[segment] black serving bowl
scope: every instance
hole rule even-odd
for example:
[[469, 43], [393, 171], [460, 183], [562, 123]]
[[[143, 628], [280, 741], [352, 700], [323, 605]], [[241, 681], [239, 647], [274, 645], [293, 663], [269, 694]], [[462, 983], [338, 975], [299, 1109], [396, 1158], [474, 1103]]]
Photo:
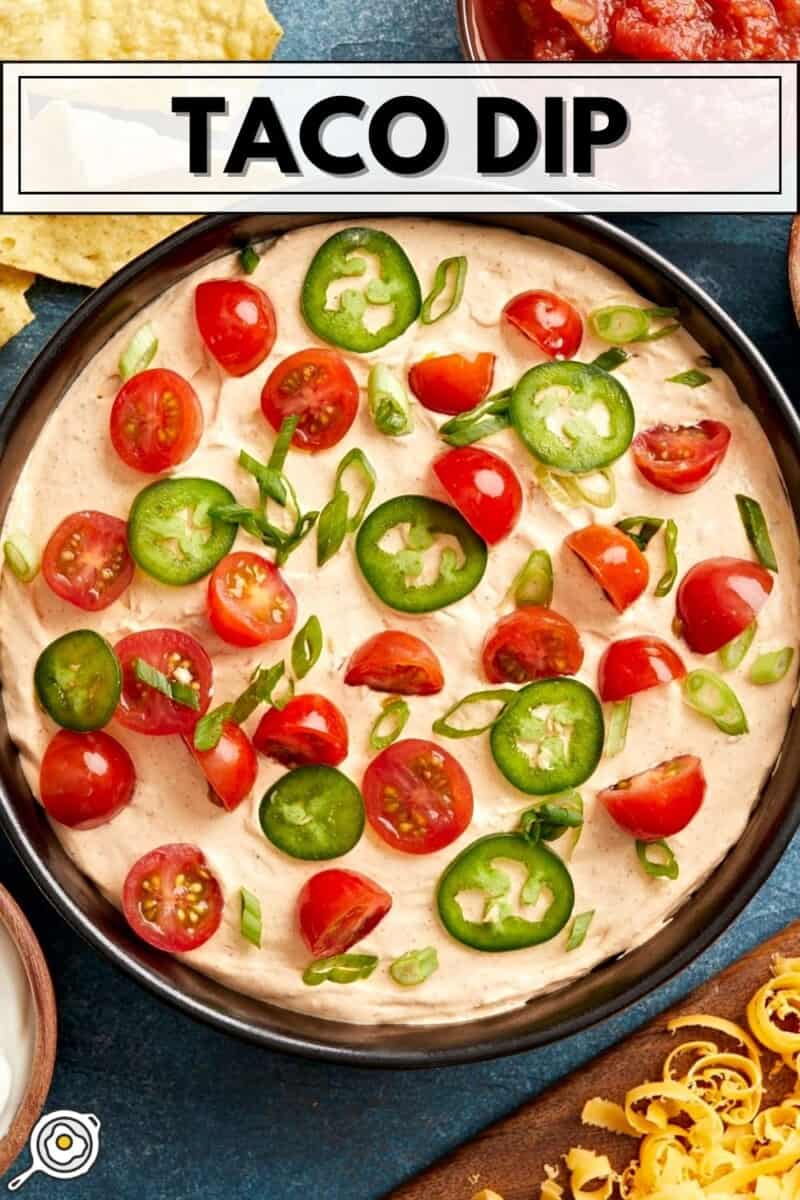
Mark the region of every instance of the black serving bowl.
[[[67, 921], [111, 960], [162, 998], [219, 1028], [268, 1047], [351, 1064], [408, 1067], [460, 1063], [527, 1050], [577, 1032], [604, 1019], [648, 993], [686, 966], [730, 924], [774, 867], [800, 821], [800, 711], [795, 709], [775, 768], [741, 838], [720, 865], [660, 932], [629, 954], [605, 962], [580, 979], [508, 1013], [446, 1026], [365, 1026], [329, 1021], [265, 1004], [239, 994], [143, 944], [133, 936], [122, 918], [70, 861], [27, 786], [0, 710], [0, 822], [34, 879]], [[121, 325], [172, 284], [199, 267], [250, 241], [330, 218], [220, 215], [201, 219], [136, 260], [86, 299], [40, 354], [12, 396], [0, 422], [0, 519], [4, 514], [19, 473], [47, 417], [81, 369]], [[783, 390], [762, 357], [733, 322], [699, 287], [642, 244], [597, 218], [577, 216], [486, 216], [470, 220], [539, 236], [588, 255], [614, 271], [658, 305], [679, 306], [681, 320], [715, 362], [728, 372], [742, 397], [756, 415], [775, 449], [798, 525], [800, 521], [800, 424]]]

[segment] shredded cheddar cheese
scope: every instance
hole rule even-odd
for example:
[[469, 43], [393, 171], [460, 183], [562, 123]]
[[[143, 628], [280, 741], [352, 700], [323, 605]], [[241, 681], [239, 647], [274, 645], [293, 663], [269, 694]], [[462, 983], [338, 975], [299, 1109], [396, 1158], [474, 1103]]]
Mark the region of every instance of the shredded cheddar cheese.
[[[632, 1087], [621, 1104], [597, 1097], [586, 1101], [581, 1118], [584, 1124], [640, 1140], [636, 1156], [618, 1173], [605, 1155], [576, 1146], [566, 1154], [567, 1186], [556, 1183], [556, 1169], [547, 1166], [539, 1200], [719, 1200], [800, 1200], [800, 959], [775, 959], [772, 977], [752, 998], [746, 1011], [750, 1032], [727, 1019], [704, 1014], [676, 1018], [667, 1026], [672, 1034], [691, 1029], [693, 1037], [677, 1045], [666, 1057], [659, 1080]], [[793, 1076], [781, 1102], [765, 1105], [765, 1091], [774, 1069], [765, 1078], [762, 1057], [766, 1050], [779, 1057], [778, 1070], [788, 1068]]]

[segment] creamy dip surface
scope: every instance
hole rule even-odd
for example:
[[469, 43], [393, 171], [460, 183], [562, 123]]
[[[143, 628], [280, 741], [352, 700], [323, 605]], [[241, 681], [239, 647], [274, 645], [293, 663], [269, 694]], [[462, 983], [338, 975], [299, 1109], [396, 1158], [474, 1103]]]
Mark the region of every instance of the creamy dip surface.
[[27, 1089], [32, 1073], [35, 1036], [35, 1019], [33, 1001], [29, 983], [19, 952], [4, 925], [0, 921], [0, 1139], [4, 1138], [9, 1130]]
[[[750, 720], [751, 733], [730, 738], [685, 704], [678, 684], [636, 695], [625, 748], [581, 787], [587, 820], [577, 847], [570, 833], [553, 846], [567, 858], [576, 889], [575, 913], [596, 910], [584, 945], [566, 952], [567, 929], [547, 944], [503, 954], [478, 953], [449, 938], [436, 918], [435, 885], [445, 866], [477, 836], [513, 829], [535, 799], [513, 789], [494, 764], [486, 735], [444, 744], [464, 766], [474, 790], [475, 812], [469, 829], [444, 851], [414, 856], [391, 849], [368, 826], [358, 845], [335, 864], [295, 861], [266, 841], [258, 822], [259, 799], [284, 768], [261, 757], [255, 792], [230, 814], [210, 804], [202, 772], [179, 739], [141, 736], [113, 721], [108, 730], [128, 748], [138, 772], [134, 801], [111, 822], [90, 831], [55, 830], [71, 857], [116, 905], [129, 867], [144, 853], [164, 843], [191, 842], [202, 848], [227, 898], [223, 924], [211, 940], [185, 957], [192, 966], [243, 992], [292, 1008], [346, 1021], [432, 1023], [465, 1020], [512, 1008], [641, 943], [657, 931], [737, 841], [781, 747], [796, 687], [796, 664], [779, 684], [757, 688], [742, 670], [729, 677]], [[764, 433], [722, 370], [705, 367], [713, 381], [694, 390], [664, 380], [695, 365], [703, 350], [686, 332], [639, 346], [616, 374], [631, 393], [638, 428], [715, 418], [731, 426], [732, 442], [719, 472], [693, 495], [659, 492], [640, 477], [628, 452], [614, 466], [618, 494], [613, 509], [559, 508], [536, 486], [532, 457], [509, 430], [484, 443], [511, 462], [524, 486], [524, 511], [512, 534], [490, 550], [485, 577], [471, 594], [450, 608], [415, 618], [385, 608], [363, 581], [349, 542], [321, 571], [316, 568], [314, 534], [289, 559], [283, 572], [299, 602], [297, 629], [315, 612], [324, 630], [324, 654], [297, 691], [323, 693], [343, 710], [349, 726], [350, 752], [340, 768], [359, 785], [371, 756], [367, 738], [383, 697], [342, 682], [348, 657], [368, 636], [387, 628], [416, 632], [434, 648], [444, 667], [445, 689], [435, 697], [409, 697], [411, 716], [402, 736], [431, 738], [431, 724], [452, 702], [486, 685], [480, 666], [481, 643], [498, 617], [509, 611], [508, 588], [533, 547], [546, 547], [554, 558], [554, 607], [579, 629], [586, 653], [579, 678], [595, 689], [598, 659], [612, 639], [655, 633], [677, 647], [688, 669], [717, 663], [691, 653], [671, 632], [676, 593], [657, 599], [652, 591], [664, 568], [661, 536], [648, 549], [652, 581], [646, 593], [620, 616], [563, 542], [571, 529], [639, 514], [673, 517], [678, 524], [680, 576], [697, 561], [720, 554], [753, 558], [733, 497], [741, 491], [760, 500], [781, 569], [759, 619], [754, 652], [798, 643], [800, 574], [798, 538], [780, 474]], [[236, 257], [224, 258], [170, 289], [111, 340], [79, 377], [50, 418], [20, 478], [6, 522], [7, 531], [24, 531], [41, 546], [67, 514], [87, 507], [125, 518], [135, 495], [149, 480], [121, 463], [107, 433], [120, 352], [146, 319], [160, 338], [155, 365], [172, 368], [191, 381], [202, 402], [206, 427], [199, 449], [175, 473], [219, 479], [245, 504], [256, 503], [256, 484], [236, 463], [240, 447], [266, 460], [275, 435], [260, 412], [260, 389], [273, 367], [288, 354], [319, 343], [300, 316], [299, 291], [313, 254], [327, 236], [351, 222], [296, 231], [268, 244], [253, 279], [269, 293], [277, 312], [278, 336], [268, 360], [245, 378], [227, 377], [204, 350], [193, 321], [194, 287], [201, 279], [239, 273]], [[503, 306], [514, 294], [533, 288], [554, 291], [586, 314], [602, 304], [646, 304], [624, 281], [585, 256], [508, 231], [442, 222], [396, 220], [369, 223], [394, 235], [406, 250], [427, 293], [441, 258], [466, 254], [469, 266], [464, 297], [456, 312], [432, 326], [418, 323], [375, 355], [344, 355], [362, 388], [375, 361], [401, 374], [426, 354], [495, 352], [495, 391], [508, 386], [544, 357], [533, 343], [500, 321]], [[217, 638], [205, 617], [206, 582], [172, 590], [138, 571], [123, 597], [99, 614], [84, 613], [51, 594], [42, 578], [23, 586], [5, 569], [0, 590], [3, 689], [10, 730], [34, 792], [42, 753], [56, 729], [35, 705], [31, 680], [36, 657], [55, 637], [74, 628], [93, 627], [114, 643], [131, 632], [170, 625], [198, 637], [214, 660], [216, 704], [237, 696], [255, 667], [288, 656], [292, 638], [245, 652]], [[300, 977], [310, 958], [297, 926], [296, 899], [305, 880], [329, 864], [363, 871], [393, 894], [392, 911], [357, 948], [381, 957], [372, 977], [350, 985], [305, 986]], [[650, 878], [639, 866], [632, 838], [613, 823], [595, 797], [601, 788], [684, 752], [700, 755], [709, 786], [701, 812], [671, 843], [681, 867], [678, 881]], [[285, 466], [305, 509], [320, 508], [331, 496], [335, 469], [347, 449], [361, 446], [375, 468], [378, 483], [373, 505], [409, 491], [446, 499], [430, 465], [445, 447], [436, 432], [443, 419], [416, 405], [413, 435], [389, 439], [374, 429], [364, 393], [354, 427], [338, 446], [313, 456], [292, 450]], [[411, 948], [436, 947], [441, 966], [421, 987], [402, 988], [389, 975], [388, 963]], [[243, 885], [261, 899], [265, 931], [260, 952], [239, 935], [239, 890]], [[588, 332], [576, 358], [588, 362], [606, 347]], [[258, 550], [258, 543], [239, 530], [236, 547]]]

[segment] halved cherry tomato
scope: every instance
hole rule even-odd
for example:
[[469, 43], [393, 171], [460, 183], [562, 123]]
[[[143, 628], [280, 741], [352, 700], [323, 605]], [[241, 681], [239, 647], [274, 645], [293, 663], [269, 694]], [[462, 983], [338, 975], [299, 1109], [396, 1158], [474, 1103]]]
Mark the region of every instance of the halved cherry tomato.
[[413, 365], [409, 371], [409, 384], [414, 394], [425, 408], [441, 414], [455, 415], [471, 409], [487, 397], [491, 389], [494, 374], [495, 354], [482, 352], [471, 358], [458, 354], [428, 357]]
[[218, 804], [227, 811], [232, 811], [245, 799], [255, 784], [258, 768], [256, 754], [251, 740], [242, 728], [233, 722], [224, 722], [218, 744], [210, 750], [199, 751], [194, 746], [192, 736], [186, 737], [186, 743], [202, 770]]
[[430, 695], [441, 691], [444, 681], [441, 665], [434, 651], [420, 637], [400, 631], [390, 630], [376, 634], [361, 645], [351, 656], [344, 681], [350, 686], [366, 686], [377, 691], [408, 695]]
[[677, 615], [681, 633], [691, 649], [700, 654], [711, 654], [736, 637], [753, 622], [773, 588], [773, 575], [758, 563], [733, 557], [717, 557], [696, 563], [684, 576], [677, 593]]
[[297, 611], [296, 599], [277, 566], [263, 556], [251, 552], [235, 551], [220, 561], [209, 578], [207, 601], [209, 619], [217, 635], [232, 645], [251, 647], [286, 637], [294, 627]]
[[623, 611], [640, 596], [647, 586], [649, 578], [649, 566], [644, 554], [629, 536], [615, 527], [592, 524], [567, 535], [566, 545], [578, 556], [594, 577], [618, 612]]
[[264, 416], [277, 432], [286, 417], [297, 415], [299, 419], [292, 441], [293, 445], [305, 450], [316, 451], [332, 447], [342, 439], [353, 424], [359, 405], [359, 389], [351, 370], [342, 356], [332, 349], [313, 348], [294, 353], [279, 363], [271, 373], [262, 391], [261, 405]]
[[487, 637], [482, 650], [483, 669], [488, 680], [493, 683], [508, 682], [519, 684], [550, 677], [576, 674], [583, 662], [584, 650], [577, 630], [569, 620], [547, 607], [530, 606], [518, 610], [500, 619], [494, 626]]
[[102, 731], [79, 733], [61, 729], [50, 741], [43, 756], [40, 769], [40, 794], [42, 803], [49, 815], [58, 822], [71, 828], [89, 829], [108, 822], [131, 801], [135, 784], [135, 769], [128, 751], [114, 738]]
[[543, 353], [554, 359], [570, 359], [578, 352], [583, 336], [583, 323], [580, 315], [573, 305], [559, 296], [547, 291], [533, 290], [518, 295], [508, 302], [503, 311], [504, 318], [530, 340], [536, 343]]
[[302, 888], [298, 898], [298, 918], [303, 939], [314, 957], [327, 957], [343, 953], [370, 933], [392, 908], [392, 898], [381, 886], [358, 872], [337, 868], [330, 868], [313, 875]]
[[122, 898], [123, 912], [133, 931], [146, 942], [158, 949], [172, 953], [184, 953], [203, 945], [217, 930], [221, 922], [224, 903], [219, 883], [208, 867], [203, 853], [198, 847], [188, 844], [167, 844], [151, 851], [138, 860], [129, 871], [123, 887]]
[[61, 598], [86, 611], [100, 611], [113, 603], [129, 585], [133, 577], [134, 563], [128, 549], [126, 525], [124, 521], [100, 512], [85, 510], [66, 517], [57, 527], [47, 542], [42, 559], [42, 573], [50, 589]]
[[266, 756], [274, 759], [288, 767], [317, 764], [335, 766], [344, 760], [348, 751], [348, 733], [346, 721], [339, 708], [323, 696], [309, 693], [295, 696], [282, 709], [270, 708], [261, 719], [253, 740], [257, 749]]
[[364, 776], [362, 788], [368, 821], [378, 835], [391, 846], [406, 853], [425, 854], [441, 849], [454, 841], [469, 825], [473, 812], [473, 791], [465, 771], [453, 756], [436, 744], [422, 739], [405, 739], [390, 745], [371, 761]]
[[173, 371], [159, 368], [143, 371], [134, 375], [122, 386], [115, 399], [110, 416], [110, 436], [117, 454], [130, 467], [141, 472], [154, 474], [168, 470], [189, 458], [199, 444], [204, 424], [203, 412], [195, 390], [187, 380]]
[[219, 279], [200, 282], [195, 291], [195, 314], [200, 335], [210, 353], [229, 374], [238, 377], [246, 375], [262, 363], [272, 349], [277, 333], [275, 312], [270, 299], [264, 291], [252, 283], [238, 279]]
[[455, 505], [474, 530], [489, 544], [494, 544], [508, 535], [518, 520], [522, 505], [522, 489], [516, 474], [508, 463], [498, 455], [479, 447], [468, 446], [450, 449], [433, 463], [435, 473]]
[[650, 689], [684, 677], [686, 670], [682, 660], [672, 647], [658, 637], [643, 636], [623, 639], [611, 643], [601, 658], [598, 667], [598, 683], [601, 700], [612, 702], [622, 700], [638, 692]]
[[725, 423], [713, 420], [703, 420], [696, 424], [683, 426], [657, 425], [638, 434], [632, 442], [632, 452], [637, 468], [647, 481], [664, 491], [681, 494], [695, 491], [714, 474], [725, 456], [731, 437], [731, 431]]
[[617, 824], [639, 840], [657, 840], [673, 836], [685, 828], [701, 807], [706, 789], [706, 782], [700, 759], [691, 755], [683, 755], [662, 763], [655, 767], [623, 780], [599, 793], [598, 797]]
[[[199, 642], [189, 634], [175, 629], [162, 628], [135, 633], [124, 638], [114, 647], [122, 672], [122, 693], [115, 715], [122, 724], [135, 731], [155, 736], [174, 734], [188, 735], [209, 706], [213, 675], [211, 660]], [[198, 701], [197, 709], [176, 702], [140, 680], [135, 674], [134, 663], [139, 657], [172, 680], [176, 680], [195, 691]]]

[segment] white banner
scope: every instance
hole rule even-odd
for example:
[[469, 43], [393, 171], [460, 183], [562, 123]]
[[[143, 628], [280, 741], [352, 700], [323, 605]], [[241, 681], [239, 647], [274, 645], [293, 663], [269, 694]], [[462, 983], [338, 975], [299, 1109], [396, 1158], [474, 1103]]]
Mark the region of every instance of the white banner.
[[685, 211], [794, 212], [797, 207], [797, 64], [266, 64], [48, 63], [2, 64], [3, 133], [3, 212], [202, 212], [262, 208], [300, 213], [311, 208], [378, 213], [424, 208], [430, 211]]

